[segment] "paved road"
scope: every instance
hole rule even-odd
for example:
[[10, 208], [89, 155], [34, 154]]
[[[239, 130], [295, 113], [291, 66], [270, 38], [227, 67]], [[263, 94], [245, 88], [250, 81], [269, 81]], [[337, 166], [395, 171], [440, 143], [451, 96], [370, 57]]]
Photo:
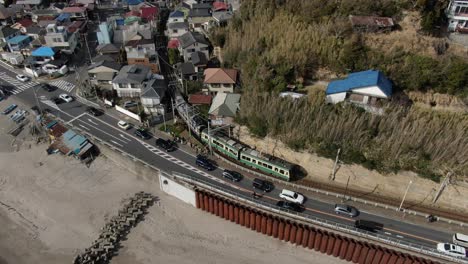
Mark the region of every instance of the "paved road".
[[[167, 171], [173, 171], [183, 173], [198, 178], [207, 180], [214, 184], [237, 192], [241, 195], [250, 196], [253, 190], [251, 186], [251, 177], [245, 177], [241, 182], [233, 183], [222, 179], [222, 167], [212, 172], [203, 171], [195, 166], [195, 157], [191, 154], [180, 149], [169, 154], [156, 148], [154, 139], [144, 141], [133, 136], [134, 128], [124, 131], [117, 127], [117, 119], [107, 114], [97, 117], [85, 113], [85, 105], [78, 101], [56, 105], [49, 100], [52, 96], [56, 96], [62, 92], [61, 90], [48, 93], [40, 89], [35, 89], [42, 108], [48, 108], [53, 114], [99, 138], [155, 166]], [[409, 242], [432, 247], [437, 243], [443, 241], [450, 241], [451, 234], [433, 230], [419, 226], [375, 215], [366, 212], [362, 212], [356, 219], [366, 219], [376, 221], [384, 224], [384, 230], [378, 233]], [[333, 205], [314, 199], [313, 195], [309, 195], [305, 205], [307, 209], [304, 214], [348, 225], [353, 225], [355, 219], [334, 214]], [[36, 104], [32, 87], [20, 93], [15, 96], [31, 106]], [[265, 194], [262, 200], [273, 204], [279, 200], [278, 196], [282, 188], [278, 185], [271, 193]]]

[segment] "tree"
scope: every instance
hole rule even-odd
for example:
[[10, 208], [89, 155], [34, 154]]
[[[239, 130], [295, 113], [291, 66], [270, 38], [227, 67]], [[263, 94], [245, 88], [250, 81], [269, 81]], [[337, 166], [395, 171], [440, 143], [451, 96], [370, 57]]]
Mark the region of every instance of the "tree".
[[173, 65], [179, 62], [180, 62], [180, 55], [178, 50], [176, 49], [174, 49], [170, 48], [172, 49], [168, 49], [168, 55], [169, 63]]

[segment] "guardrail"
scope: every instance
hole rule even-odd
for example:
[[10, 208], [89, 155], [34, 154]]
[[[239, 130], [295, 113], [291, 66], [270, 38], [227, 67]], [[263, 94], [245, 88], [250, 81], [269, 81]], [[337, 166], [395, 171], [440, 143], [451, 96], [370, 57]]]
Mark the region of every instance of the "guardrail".
[[[376, 207], [398, 211], [400, 209], [397, 207], [370, 201], [349, 195], [345, 195], [338, 193], [323, 190], [311, 187], [309, 187], [280, 180], [274, 177], [266, 175], [262, 173], [257, 172], [233, 162], [229, 160], [215, 152], [213, 152], [215, 156], [219, 158], [225, 162], [239, 169], [271, 181], [301, 190], [323, 194], [328, 196], [332, 196], [343, 199], [375, 206]], [[450, 219], [442, 217], [436, 216], [437, 220], [445, 222], [450, 224], [454, 224], [458, 225], [462, 227], [467, 227], [468, 224], [463, 222]], [[417, 216], [426, 217], [429, 215], [416, 211], [402, 208], [401, 212]]]
[[[358, 229], [352, 226], [342, 224], [332, 221], [313, 216], [295, 212], [279, 210], [276, 206], [265, 202], [261, 200], [257, 200], [242, 194], [234, 192], [223, 187], [217, 186], [205, 180], [188, 175], [176, 172], [168, 172], [148, 163], [145, 161], [132, 155], [117, 147], [91, 134], [80, 128], [68, 123], [67, 125], [89, 137], [93, 140], [121, 153], [121, 154], [141, 163], [145, 166], [153, 169], [171, 178], [177, 177], [192, 184], [229, 197], [234, 200], [250, 204], [257, 207], [279, 214], [282, 214], [300, 220], [353, 235], [364, 238], [371, 239], [390, 245], [430, 256], [451, 261], [457, 263], [468, 264], [468, 260], [452, 257], [439, 253], [435, 249], [401, 240], [392, 238]], [[65, 124], [63, 119], [56, 117], [60, 121]]]

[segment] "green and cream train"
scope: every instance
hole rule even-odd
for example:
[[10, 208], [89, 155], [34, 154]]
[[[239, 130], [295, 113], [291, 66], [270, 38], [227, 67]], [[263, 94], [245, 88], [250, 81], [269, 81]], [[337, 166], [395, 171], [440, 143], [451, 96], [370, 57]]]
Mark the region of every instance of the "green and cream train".
[[263, 154], [226, 136], [220, 133], [213, 133], [210, 138], [207, 129], [203, 129], [200, 134], [200, 138], [204, 143], [209, 144], [219, 152], [226, 156], [236, 160], [241, 163], [245, 164], [247, 166], [261, 171], [264, 173], [272, 175], [287, 181], [291, 179], [293, 169], [295, 165], [286, 161], [267, 154]]

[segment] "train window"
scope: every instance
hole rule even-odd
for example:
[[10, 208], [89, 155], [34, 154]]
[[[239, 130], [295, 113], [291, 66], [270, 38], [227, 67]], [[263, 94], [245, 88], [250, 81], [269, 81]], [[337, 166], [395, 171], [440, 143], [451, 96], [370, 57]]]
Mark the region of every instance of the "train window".
[[285, 173], [284, 170], [280, 170], [280, 174], [284, 174]]
[[247, 161], [251, 161], [251, 159], [250, 158], [246, 156], [242, 156], [242, 160], [243, 159]]
[[256, 163], [255, 164], [258, 162], [254, 159], [252, 159], [252, 163]]
[[267, 165], [269, 169], [272, 169], [272, 166], [271, 165]]
[[289, 172], [287, 170], [285, 173], [286, 176], [289, 176]]
[[278, 172], [278, 168], [275, 167], [274, 169], [277, 173]]

